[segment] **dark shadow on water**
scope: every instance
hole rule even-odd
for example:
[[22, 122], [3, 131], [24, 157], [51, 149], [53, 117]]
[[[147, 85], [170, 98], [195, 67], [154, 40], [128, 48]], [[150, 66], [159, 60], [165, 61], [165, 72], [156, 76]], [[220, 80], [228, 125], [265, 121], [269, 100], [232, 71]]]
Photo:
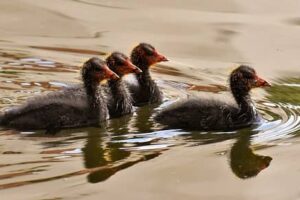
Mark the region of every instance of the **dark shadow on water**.
[[186, 140], [188, 141], [192, 141], [193, 142], [192, 146], [195, 146], [208, 144], [220, 142], [227, 140], [236, 138], [238, 134], [237, 132], [206, 132], [192, 131], [190, 135], [186, 136]]
[[242, 130], [244, 131], [240, 131], [237, 140], [233, 145], [230, 151], [230, 166], [231, 168], [233, 173], [238, 177], [242, 179], [245, 179], [257, 176], [262, 170], [267, 168], [270, 164], [272, 160], [273, 159], [269, 156], [265, 156], [261, 155], [255, 153], [251, 147], [251, 136], [253, 132], [246, 130]]
[[[85, 168], [95, 168], [104, 167], [99, 170], [92, 171], [87, 177], [88, 181], [91, 183], [97, 183], [106, 180], [120, 170], [127, 168], [139, 162], [157, 157], [160, 153], [160, 151], [142, 153], [142, 157], [141, 157], [140, 153], [136, 153], [129, 151], [126, 147], [128, 144], [120, 142], [116, 142], [116, 139], [121, 138], [126, 134], [143, 133], [153, 132], [155, 125], [152, 118], [154, 110], [157, 106], [149, 105], [137, 109], [134, 116], [130, 115], [124, 116], [120, 118], [109, 120], [106, 130], [102, 129], [93, 129], [91, 128], [87, 130], [88, 135], [85, 147], [82, 148], [84, 159]], [[135, 162], [131, 157], [132, 153], [134, 155], [142, 158]], [[117, 163], [122, 163], [119, 165], [114, 165]], [[138, 144], [130, 144], [134, 145], [138, 146]]]
[[91, 128], [87, 131], [88, 135], [87, 140], [85, 145], [82, 149], [83, 154], [84, 158], [84, 163], [86, 168], [94, 168], [104, 166], [102, 167], [108, 166], [98, 171], [93, 171], [86, 177], [90, 183], [95, 183], [100, 182], [105, 180], [114, 174], [122, 168], [115, 167], [107, 167], [110, 165], [117, 161], [122, 160], [129, 156], [130, 156], [130, 152], [121, 149], [122, 145], [121, 143], [110, 143], [109, 141], [105, 141], [103, 136], [107, 134], [105, 130], [101, 129]]
[[[83, 160], [85, 168], [75, 171], [71, 171], [60, 175], [56, 175], [48, 177], [36, 178], [8, 183], [0, 184], [0, 190], [28, 185], [56, 180], [60, 179], [69, 178], [86, 174], [88, 182], [92, 183], [96, 183], [104, 181], [119, 171], [132, 166], [140, 162], [146, 161], [155, 158], [161, 154], [159, 151], [145, 152], [141, 154], [128, 151], [122, 148], [124, 144], [122, 143], [115, 143], [111, 142], [107, 132], [106, 132], [104, 128], [99, 128], [92, 127], [84, 129], [88, 136], [81, 136], [81, 139], [86, 139], [86, 143], [82, 149]], [[74, 155], [74, 149], [56, 149], [54, 150], [49, 150], [41, 152], [41, 154], [45, 154], [50, 158], [44, 161], [38, 161], [38, 163], [65, 162], [62, 160], [57, 160], [52, 158], [50, 155], [59, 156], [59, 154], [66, 155]], [[66, 133], [62, 130], [61, 134], [65, 136], [69, 133], [71, 136], [64, 142], [79, 139], [72, 136], [73, 133], [78, 133], [76, 129], [72, 131], [67, 129]], [[8, 178], [16, 176], [23, 176], [32, 171], [26, 173], [12, 174], [7, 174], [1, 175], [5, 178]], [[13, 164], [0, 166], [1, 167], [6, 167], [14, 165], [19, 165], [28, 164], [30, 163], [17, 163]], [[62, 144], [50, 143], [56, 147]], [[34, 134], [29, 136], [30, 138], [38, 137]], [[45, 147], [49, 147], [49, 143], [44, 144]], [[116, 124], [121, 125], [119, 120]], [[41, 136], [41, 132], [37, 134]], [[52, 136], [50, 137], [56, 138], [56, 136]], [[67, 151], [71, 152], [73, 153], [67, 153]], [[113, 127], [117, 129], [117, 126]], [[75, 153], [75, 155], [79, 153]]]
[[153, 119], [152, 119], [154, 111], [157, 106], [158, 105], [148, 105], [143, 107], [137, 108], [135, 115], [133, 117], [131, 122], [133, 127], [137, 130], [136, 131], [140, 133], [151, 132], [155, 130], [155, 123]]
[[[82, 150], [84, 158], [84, 164], [86, 168], [93, 168], [101, 166], [104, 166], [108, 164], [108, 162], [105, 158], [104, 153], [105, 155], [105, 150], [102, 145], [103, 141], [102, 142], [103, 139], [101, 135], [103, 130], [99, 129], [90, 128], [87, 132], [88, 135], [86, 143]], [[99, 179], [101, 180], [104, 178], [106, 179], [105, 173], [103, 173], [91, 172], [88, 176], [88, 181], [93, 183], [98, 181], [95, 181]], [[107, 176], [110, 177], [109, 173]]]

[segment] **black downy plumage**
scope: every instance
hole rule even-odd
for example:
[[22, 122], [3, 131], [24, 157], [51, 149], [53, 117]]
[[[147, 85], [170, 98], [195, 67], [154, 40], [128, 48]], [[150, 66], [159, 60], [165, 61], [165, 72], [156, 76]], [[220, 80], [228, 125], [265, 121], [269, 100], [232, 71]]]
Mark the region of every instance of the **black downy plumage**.
[[119, 77], [108, 68], [105, 62], [97, 58], [92, 58], [84, 63], [81, 73], [83, 81], [83, 85], [79, 85], [71, 88], [67, 88], [60, 91], [51, 92], [47, 94], [36, 97], [27, 101], [25, 104], [11, 108], [0, 115], [0, 125], [10, 128], [14, 128], [20, 130], [32, 130], [45, 129], [49, 132], [56, 131], [62, 128], [67, 128], [91, 125], [97, 125], [102, 121], [107, 120], [107, 106], [103, 95], [99, 86], [100, 81], [107, 79], [116, 79]]
[[161, 111], [155, 118], [155, 120], [166, 126], [173, 128], [180, 128], [192, 130], [230, 130], [250, 126], [260, 118], [251, 100], [249, 93], [252, 88], [259, 87], [270, 86], [266, 81], [258, 77], [254, 69], [250, 67], [242, 65], [233, 71], [230, 76], [230, 86], [232, 94], [235, 100], [235, 103], [231, 103], [212, 99], [206, 99], [194, 98], [181, 101], [170, 106]]
[[163, 97], [162, 94], [154, 80], [151, 78], [150, 71], [150, 67], [156, 63], [165, 61], [169, 61], [166, 57], [158, 53], [154, 47], [149, 44], [145, 43], [141, 43], [133, 49], [131, 55], [131, 59], [132, 63], [141, 69], [142, 73], [135, 75], [137, 80], [138, 84], [128, 84], [130, 92], [131, 92], [133, 100], [133, 104], [136, 106], [141, 106], [147, 104], [160, 103]]
[[132, 99], [127, 87], [124, 83], [122, 79], [123, 76], [130, 73], [134, 73], [139, 74], [143, 72], [139, 69], [139, 68], [132, 64], [129, 58], [125, 55], [119, 52], [115, 52], [108, 56], [106, 60], [108, 67], [120, 77], [120, 79], [114, 80], [109, 80], [108, 83], [109, 90], [107, 93], [107, 99], [110, 118], [120, 117], [120, 116], [132, 113], [133, 110]]

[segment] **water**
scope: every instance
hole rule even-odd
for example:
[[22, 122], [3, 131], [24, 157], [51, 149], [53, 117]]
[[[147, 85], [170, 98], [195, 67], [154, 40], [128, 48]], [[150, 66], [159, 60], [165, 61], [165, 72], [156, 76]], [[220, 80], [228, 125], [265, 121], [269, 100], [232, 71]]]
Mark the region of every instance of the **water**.
[[[172, 61], [152, 67], [153, 76], [165, 94], [163, 105], [137, 108], [132, 115], [108, 121], [105, 127], [64, 130], [53, 136], [45, 135], [43, 131], [35, 132], [22, 132], [4, 129], [0, 130], [0, 193], [8, 198], [21, 199], [65, 199], [84, 198], [93, 199], [100, 195], [109, 199], [142, 197], [146, 199], [164, 199], [166, 194], [178, 199], [197, 199], [201, 197], [208, 199], [253, 199], [252, 189], [256, 193], [258, 199], [269, 199], [275, 197], [279, 199], [299, 198], [296, 184], [299, 177], [299, 166], [295, 162], [299, 148], [300, 118], [300, 73], [297, 58], [297, 39], [299, 30], [290, 16], [291, 8], [281, 10], [271, 7], [266, 14], [260, 14], [259, 8], [255, 8], [244, 2], [238, 5], [233, 0], [211, 5], [208, 1], [191, 1], [183, 6], [179, 3], [160, 5], [158, 1], [148, 2], [145, 11], [140, 10], [146, 7], [134, 1], [118, 2], [85, 0], [87, 1], [64, 1], [64, 5], [58, 8], [56, 2], [49, 1], [44, 5], [37, 2], [27, 1], [20, 10], [15, 1], [0, 3], [5, 10], [6, 20], [0, 22], [6, 28], [0, 29], [0, 106], [1, 110], [23, 103], [28, 98], [64, 88], [80, 82], [79, 72], [82, 62], [93, 56], [104, 57], [113, 50], [128, 52], [133, 45], [140, 41], [149, 41]], [[194, 95], [228, 95], [227, 79], [231, 70], [241, 63], [252, 64], [258, 73], [272, 83], [272, 88], [254, 90], [252, 96], [256, 106], [264, 121], [257, 126], [232, 132], [190, 132], [178, 129], [165, 130], [162, 126], [153, 121], [153, 116], [163, 107], [179, 99]], [[32, 22], [25, 26], [20, 23], [20, 18]], [[36, 18], [31, 13], [33, 9], [43, 17]], [[285, 191], [280, 190], [280, 179], [286, 186]], [[262, 22], [264, 26], [266, 37], [259, 28]], [[74, 14], [86, 9], [91, 10], [80, 15]], [[253, 42], [252, 35], [256, 33], [257, 41]], [[268, 37], [273, 38], [274, 44], [268, 41]], [[280, 35], [282, 27], [287, 31]], [[210, 191], [210, 187], [215, 187], [215, 192]], [[120, 24], [121, 19], [128, 23]], [[236, 191], [236, 187], [241, 187], [240, 191]], [[15, 191], [24, 191], [20, 195]], [[265, 49], [263, 55], [261, 48]]]

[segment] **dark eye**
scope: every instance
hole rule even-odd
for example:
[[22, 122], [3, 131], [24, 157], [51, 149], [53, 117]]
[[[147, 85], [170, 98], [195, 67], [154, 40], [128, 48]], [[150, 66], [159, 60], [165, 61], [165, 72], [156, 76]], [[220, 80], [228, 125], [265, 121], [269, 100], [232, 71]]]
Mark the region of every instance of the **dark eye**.
[[149, 56], [153, 56], [154, 52], [153, 50], [149, 48], [145, 48], [145, 53]]
[[116, 65], [121, 66], [119, 65], [124, 65], [124, 61], [120, 59], [118, 59], [115, 61]]
[[249, 73], [245, 73], [243, 74], [244, 78], [251, 79], [255, 78], [254, 77], [253, 74]]
[[101, 70], [101, 68], [100, 67], [96, 67], [94, 70], [97, 72], [100, 72]]

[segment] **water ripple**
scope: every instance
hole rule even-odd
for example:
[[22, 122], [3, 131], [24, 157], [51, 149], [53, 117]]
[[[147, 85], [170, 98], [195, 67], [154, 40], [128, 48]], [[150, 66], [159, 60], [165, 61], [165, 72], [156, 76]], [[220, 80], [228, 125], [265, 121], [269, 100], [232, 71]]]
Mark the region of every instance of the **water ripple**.
[[258, 131], [258, 135], [257, 133], [253, 138], [253, 142], [256, 143], [265, 143], [280, 139], [289, 138], [293, 136], [297, 135], [297, 133], [300, 129], [300, 106], [298, 105], [280, 103], [274, 104], [276, 103], [272, 104], [275, 105], [277, 110], [277, 113], [272, 113], [277, 119], [278, 120], [270, 121], [266, 121], [254, 130], [254, 131]]

